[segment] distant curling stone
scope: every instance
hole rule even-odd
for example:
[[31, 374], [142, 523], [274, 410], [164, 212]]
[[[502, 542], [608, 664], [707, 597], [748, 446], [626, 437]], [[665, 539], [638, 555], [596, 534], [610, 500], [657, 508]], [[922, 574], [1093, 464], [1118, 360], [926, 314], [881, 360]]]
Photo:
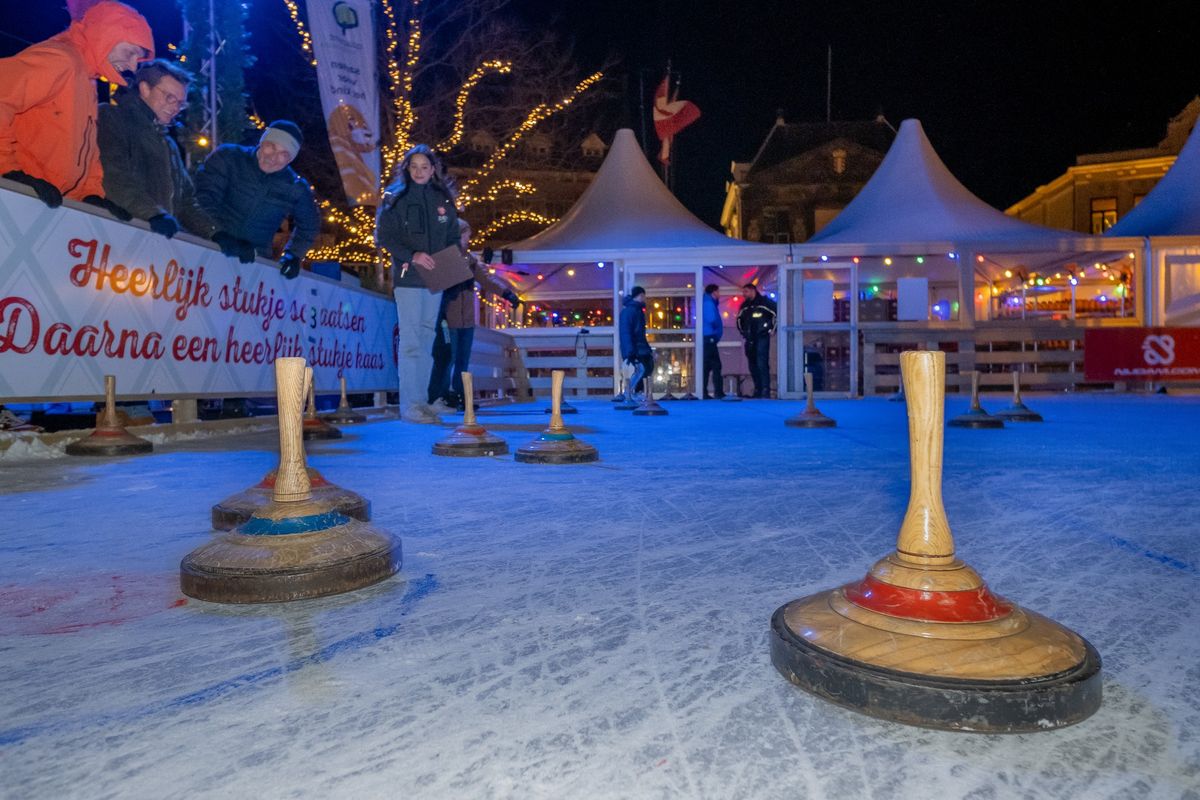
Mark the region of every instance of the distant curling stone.
[[[257, 484], [222, 501], [212, 507], [212, 527], [219, 531], [229, 530], [246, 522], [258, 510], [270, 502], [277, 477], [278, 469], [273, 469]], [[359, 494], [331, 483], [315, 468], [307, 467], [313, 499], [331, 504], [338, 512], [363, 521], [370, 521], [370, 502]]]
[[[562, 404], [561, 413], [564, 414], [573, 414], [578, 413], [578, 409], [571, 405], [566, 401], [564, 400]], [[554, 412], [552, 407], [548, 407], [544, 409], [544, 413], [550, 414]]]
[[282, 358], [275, 361], [279, 412], [280, 464], [270, 500], [236, 529], [223, 533], [186, 556], [181, 563], [181, 590], [190, 597], [217, 603], [260, 603], [289, 601], [341, 593], [368, 586], [395, 574], [401, 563], [400, 540], [366, 523], [345, 515], [332, 504], [314, 497], [305, 463], [301, 413], [305, 395], [306, 371], [303, 358]]
[[980, 406], [979, 395], [979, 371], [971, 371], [971, 404], [968, 411], [949, 420], [948, 425], [956, 427], [997, 429], [1004, 427], [1004, 420], [990, 414]]
[[526, 463], [561, 464], [596, 462], [600, 458], [597, 449], [591, 445], [576, 438], [564, 424], [560, 410], [564, 372], [556, 369], [552, 374], [552, 415], [549, 427], [528, 444], [518, 449], [515, 454], [515, 460]]
[[721, 399], [725, 402], [740, 402], [742, 399], [738, 393], [736, 378], [729, 376], [726, 380], [727, 389], [724, 395]]
[[893, 553], [874, 564], [862, 580], [786, 603], [771, 619], [771, 655], [773, 664], [788, 680], [823, 699], [872, 716], [908, 724], [942, 729], [996, 733], [1041, 731], [1078, 723], [1094, 713], [1101, 704], [1101, 658], [1089, 642], [1067, 628], [992, 593], [974, 569], [956, 558], [953, 538], [941, 499], [943, 447], [944, 352], [903, 352], [901, 360], [908, 404], [911, 475], [910, 501]]
[[635, 393], [634, 388], [630, 387], [628, 378], [626, 378], [622, 380], [623, 390], [618, 400], [614, 406], [614, 410], [627, 411], [632, 411], [638, 408], [638, 403], [634, 402], [632, 398]]
[[311, 380], [307, 383], [309, 392], [307, 407], [303, 418], [302, 431], [303, 440], [307, 441], [311, 440], [342, 439], [342, 431], [317, 416], [315, 398], [315, 389]]
[[98, 417], [95, 429], [90, 435], [67, 444], [64, 451], [69, 455], [80, 456], [113, 456], [145, 454], [153, 452], [153, 444], [149, 441], [129, 433], [120, 422], [115, 406], [115, 376], [107, 375], [104, 377], [105, 393], [105, 407]]
[[1043, 416], [1031, 410], [1023, 403], [1020, 388], [1020, 374], [1014, 370], [1012, 374], [1013, 392], [1013, 400], [1011, 406], [995, 413], [995, 416], [1002, 418], [1005, 422], [1043, 422]]
[[658, 403], [654, 398], [649, 378], [647, 378], [646, 385], [646, 391], [640, 404], [632, 412], [634, 416], [666, 416], [669, 412]]
[[345, 377], [340, 377], [340, 401], [336, 410], [323, 416], [326, 422], [337, 424], [358, 424], [366, 421], [366, 416], [354, 411], [348, 400]]
[[509, 449], [505, 440], [489, 432], [476, 421], [473, 394], [473, 381], [470, 372], [463, 372], [462, 377], [465, 408], [463, 423], [456, 428], [450, 435], [434, 444], [432, 448], [433, 455], [457, 457], [481, 457], [507, 454]]
[[836, 421], [820, 412], [815, 405], [813, 395], [813, 381], [811, 372], [805, 372], [804, 377], [807, 399], [805, 410], [785, 420], [786, 426], [804, 428], [823, 428], [836, 427]]

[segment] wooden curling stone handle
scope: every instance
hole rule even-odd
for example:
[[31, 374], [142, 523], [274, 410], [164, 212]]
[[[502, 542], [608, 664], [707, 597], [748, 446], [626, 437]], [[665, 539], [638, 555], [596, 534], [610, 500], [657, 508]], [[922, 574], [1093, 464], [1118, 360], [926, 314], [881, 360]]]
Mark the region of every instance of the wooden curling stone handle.
[[919, 564], [946, 564], [954, 561], [954, 545], [941, 494], [943, 451], [945, 356], [941, 351], [903, 352], [900, 356], [904, 390], [908, 406], [911, 480], [911, 490], [909, 504], [897, 541], [897, 554], [902, 560]]
[[565, 427], [562, 416], [561, 410], [563, 385], [565, 376], [565, 372], [561, 370], [554, 370], [552, 373], [552, 412], [550, 426], [553, 429], [561, 429]]
[[981, 410], [979, 399], [980, 372], [974, 369], [971, 373], [971, 410]]
[[807, 399], [806, 408], [807, 411], [811, 411], [815, 410], [815, 404], [813, 396], [813, 380], [812, 373], [806, 371], [804, 374], [804, 381]]
[[348, 400], [346, 388], [346, 381], [344, 376], [339, 377], [340, 385], [340, 406], [348, 406]]
[[461, 373], [463, 389], [464, 415], [463, 425], [474, 425], [476, 421], [475, 411], [473, 399], [473, 380], [470, 372], [465, 371]]
[[1021, 403], [1020, 376], [1015, 369], [1012, 373], [1013, 395], [1013, 405], [1018, 407]]
[[311, 369], [306, 367], [304, 358], [278, 358], [275, 363], [280, 444], [280, 461], [272, 497], [277, 502], [289, 502], [307, 500], [311, 497], [311, 485], [307, 470], [302, 435], [302, 411], [306, 389], [311, 390]]
[[106, 428], [119, 427], [119, 423], [115, 407], [115, 392], [116, 378], [112, 375], [105, 375], [104, 380], [105, 404], [104, 415], [101, 426]]

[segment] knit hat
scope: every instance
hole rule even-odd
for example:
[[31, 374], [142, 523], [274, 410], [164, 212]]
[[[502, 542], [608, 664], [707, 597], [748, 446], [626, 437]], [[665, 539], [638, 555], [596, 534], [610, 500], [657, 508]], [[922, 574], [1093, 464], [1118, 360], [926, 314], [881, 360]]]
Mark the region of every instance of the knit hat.
[[635, 298], [639, 295], [645, 295], [645, 289], [638, 285], [634, 285], [630, 291], [629, 295], [631, 298]]
[[303, 143], [303, 136], [299, 128], [294, 122], [287, 120], [277, 120], [269, 124], [261, 137], [260, 142], [270, 141], [290, 153], [294, 160]]

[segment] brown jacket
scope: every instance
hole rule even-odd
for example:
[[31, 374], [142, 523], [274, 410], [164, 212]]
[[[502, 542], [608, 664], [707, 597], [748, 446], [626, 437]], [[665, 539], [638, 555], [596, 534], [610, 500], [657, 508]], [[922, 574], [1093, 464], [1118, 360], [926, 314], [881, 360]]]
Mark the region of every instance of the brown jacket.
[[472, 256], [471, 265], [475, 275], [474, 281], [466, 281], [448, 289], [443, 294], [442, 313], [447, 322], [448, 327], [453, 329], [472, 328], [476, 326], [475, 299], [474, 287], [477, 282], [484, 294], [502, 295], [505, 291], [512, 291], [510, 287], [497, 280]]

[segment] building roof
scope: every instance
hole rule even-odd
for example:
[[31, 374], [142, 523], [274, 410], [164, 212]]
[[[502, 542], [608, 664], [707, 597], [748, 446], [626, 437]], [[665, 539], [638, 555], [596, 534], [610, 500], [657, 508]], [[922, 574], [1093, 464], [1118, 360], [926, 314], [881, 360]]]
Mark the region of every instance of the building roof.
[[1105, 235], [1118, 236], [1200, 235], [1200, 133], [1194, 128], [1173, 165], [1139, 204], [1107, 231]]
[[516, 253], [541, 251], [574, 252], [584, 259], [616, 251], [677, 248], [750, 247], [754, 244], [730, 238], [712, 229], [686, 209], [665, 186], [649, 163], [630, 129], [621, 129], [616, 134], [610, 149], [591, 184], [571, 209], [559, 220], [538, 234], [508, 246]]
[[778, 119], [749, 166], [748, 174], [764, 170], [838, 139], [849, 140], [882, 153], [887, 151], [896, 135], [894, 130], [881, 116], [872, 121], [854, 121], [786, 123]]
[[1039, 240], [1059, 242], [1079, 234], [1037, 226], [1008, 216], [976, 197], [953, 176], [932, 147], [918, 119], [904, 120], [880, 167], [851, 203], [819, 233], [809, 240], [809, 244], [872, 244], [926, 242], [934, 243], [974, 242], [985, 244], [1020, 242], [1035, 245]]

